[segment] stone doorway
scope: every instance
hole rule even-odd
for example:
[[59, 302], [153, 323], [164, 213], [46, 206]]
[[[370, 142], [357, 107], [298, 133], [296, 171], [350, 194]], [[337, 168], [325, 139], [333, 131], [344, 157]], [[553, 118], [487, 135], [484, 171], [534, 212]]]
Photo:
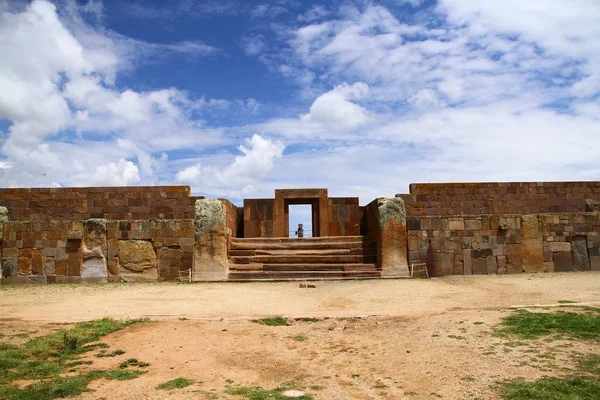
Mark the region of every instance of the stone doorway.
[[290, 228], [289, 221], [289, 211], [290, 205], [297, 205], [304, 204], [311, 205], [312, 210], [311, 214], [312, 228], [312, 237], [328, 236], [328, 198], [327, 189], [281, 189], [275, 191], [274, 214], [275, 237], [289, 237]]

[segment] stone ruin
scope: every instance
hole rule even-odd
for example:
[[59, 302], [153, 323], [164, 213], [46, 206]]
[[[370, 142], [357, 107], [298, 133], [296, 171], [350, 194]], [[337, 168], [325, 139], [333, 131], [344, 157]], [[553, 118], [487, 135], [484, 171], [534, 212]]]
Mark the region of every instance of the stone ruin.
[[[410, 184], [410, 194], [399, 194], [392, 198], [379, 198], [362, 207], [357, 197], [329, 198], [327, 189], [277, 189], [272, 199], [245, 199], [241, 208], [226, 200], [191, 196], [188, 186], [0, 189], [0, 258], [3, 283], [124, 282], [174, 281], [185, 277], [195, 281], [293, 280], [322, 279], [359, 279], [383, 277], [408, 277], [418, 270], [432, 276], [600, 270], [600, 182], [530, 182], [526, 183], [454, 183]], [[297, 204], [311, 205], [313, 238], [289, 238], [289, 208]]]

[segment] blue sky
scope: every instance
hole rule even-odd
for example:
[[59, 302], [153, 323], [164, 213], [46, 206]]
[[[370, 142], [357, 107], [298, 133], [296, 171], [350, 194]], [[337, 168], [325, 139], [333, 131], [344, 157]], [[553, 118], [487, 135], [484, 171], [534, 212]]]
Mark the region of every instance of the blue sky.
[[493, 1], [447, 0], [317, 1], [150, 1], [0, 0], [0, 186], [8, 187], [190, 184], [194, 193], [239, 201], [251, 197], [272, 197], [276, 188], [327, 187], [331, 196], [359, 196], [362, 205], [375, 198], [407, 192], [410, 182], [600, 180], [600, 3], [596, 0]]

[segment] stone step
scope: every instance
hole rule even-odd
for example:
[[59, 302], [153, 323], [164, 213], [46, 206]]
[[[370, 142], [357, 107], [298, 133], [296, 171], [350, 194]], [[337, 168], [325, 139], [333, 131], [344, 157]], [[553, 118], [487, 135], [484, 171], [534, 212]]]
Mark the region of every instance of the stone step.
[[346, 272], [338, 271], [238, 271], [230, 271], [229, 276], [229, 281], [256, 281], [265, 280], [282, 281], [305, 280], [331, 280], [354, 279], [372, 279], [381, 277], [380, 271], [350, 271]]
[[230, 271], [313, 271], [366, 271], [376, 271], [377, 269], [375, 264], [362, 264], [358, 263], [352, 264], [324, 264], [306, 263], [284, 264], [264, 264], [253, 263], [249, 264], [230, 264], [229, 267]]
[[322, 263], [357, 263], [374, 262], [374, 256], [354, 255], [258, 255], [256, 256], [234, 256], [230, 257], [230, 261], [235, 264], [254, 263]]
[[258, 241], [230, 241], [230, 250], [278, 250], [301, 249], [321, 249], [325, 250], [365, 248], [371, 247], [370, 243], [366, 241], [351, 240], [345, 241], [318, 241], [320, 242], [306, 241], [293, 242], [285, 241], [268, 241], [264, 242]]
[[375, 248], [348, 248], [346, 249], [288, 249], [250, 250], [246, 250], [233, 249], [229, 251], [229, 256], [246, 256], [269, 255], [375, 255]]

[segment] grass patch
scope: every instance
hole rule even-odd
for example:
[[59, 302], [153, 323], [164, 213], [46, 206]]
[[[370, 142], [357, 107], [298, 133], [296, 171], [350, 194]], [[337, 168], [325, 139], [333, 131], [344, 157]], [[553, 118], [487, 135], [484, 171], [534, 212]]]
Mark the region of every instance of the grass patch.
[[581, 360], [578, 360], [577, 364], [579, 369], [586, 372], [598, 375], [600, 375], [600, 354], [592, 354], [585, 356], [587, 357]]
[[308, 338], [307, 336], [303, 335], [297, 335], [293, 337], [294, 340], [302, 342], [307, 340]]
[[147, 367], [151, 364], [145, 362], [141, 362], [134, 358], [131, 358], [127, 360], [118, 365], [120, 369], [125, 369], [131, 366], [140, 367]]
[[103, 377], [109, 380], [117, 380], [122, 381], [135, 379], [145, 373], [147, 371], [133, 370], [127, 370], [119, 369], [117, 370], [113, 370], [103, 371], [102, 377]]
[[192, 380], [185, 378], [178, 378], [174, 379], [158, 385], [155, 388], [158, 390], [167, 390], [184, 388], [190, 386], [194, 383], [193, 380]]
[[558, 304], [575, 304], [579, 302], [568, 300], [558, 300]]
[[5, 385], [0, 387], [0, 396], [8, 400], [48, 400], [52, 399], [76, 396], [86, 391], [88, 382], [85, 377], [77, 376], [76, 377], [58, 378], [51, 380], [46, 380], [38, 382], [21, 389], [16, 386], [10, 385]]
[[274, 317], [271, 317], [259, 319], [255, 319], [251, 320], [251, 322], [269, 326], [287, 326], [289, 325], [287, 321], [284, 317], [278, 316]]
[[552, 334], [565, 335], [571, 338], [600, 340], [600, 313], [595, 309], [584, 312], [570, 312], [560, 311], [553, 313], [534, 313], [524, 310], [519, 310], [503, 319], [499, 326], [495, 328], [494, 334], [498, 336], [515, 335], [525, 339], [534, 339]]
[[[69, 377], [59, 377], [64, 371], [77, 372], [73, 367], [91, 364], [91, 361], [78, 359], [80, 354], [99, 348], [107, 348], [107, 344], [91, 343], [97, 341], [103, 336], [134, 324], [148, 321], [148, 319], [121, 321], [108, 318], [79, 323], [69, 329], [60, 329], [50, 334], [34, 338], [19, 346], [0, 344], [0, 398], [12, 400], [40, 399], [47, 400], [57, 398], [75, 396], [87, 390], [88, 381], [105, 376], [101, 374], [81, 374]], [[15, 380], [38, 380], [40, 381], [21, 389], [11, 382]]]
[[542, 399], [547, 400], [594, 400], [600, 398], [600, 382], [596, 379], [584, 377], [568, 377], [564, 378], [550, 377], [545, 377], [532, 382], [528, 382], [521, 378], [507, 381], [500, 383], [499, 391], [501, 396], [509, 400], [538, 400]]
[[120, 355], [125, 354], [125, 351], [123, 350], [118, 349], [108, 353], [107, 354], [106, 350], [103, 350], [94, 356], [100, 358], [109, 357], [114, 357]]

